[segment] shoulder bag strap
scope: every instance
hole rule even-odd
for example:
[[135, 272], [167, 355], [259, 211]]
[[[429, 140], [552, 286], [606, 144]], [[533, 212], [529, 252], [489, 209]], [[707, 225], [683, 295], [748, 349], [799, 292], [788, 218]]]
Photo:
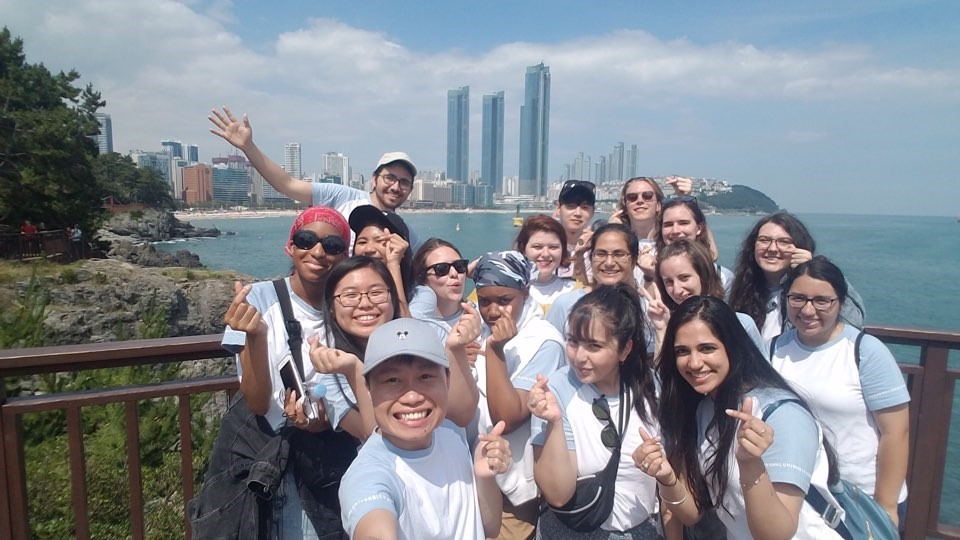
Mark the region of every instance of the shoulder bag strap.
[[284, 278], [280, 278], [272, 282], [276, 292], [283, 316], [288, 339], [287, 341], [291, 354], [296, 361], [295, 364], [301, 378], [304, 379], [304, 373], [302, 353], [302, 328], [300, 323], [293, 314], [292, 305]]
[[860, 365], [861, 359], [861, 343], [865, 333], [862, 329], [858, 334], [855, 341], [855, 363], [858, 370]]

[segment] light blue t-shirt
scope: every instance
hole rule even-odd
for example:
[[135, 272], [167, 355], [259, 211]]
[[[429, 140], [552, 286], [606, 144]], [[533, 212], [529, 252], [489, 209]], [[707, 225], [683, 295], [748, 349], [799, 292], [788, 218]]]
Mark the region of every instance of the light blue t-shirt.
[[[338, 184], [326, 183], [313, 183], [311, 205], [316, 206], [326, 206], [334, 208], [343, 215], [344, 219], [349, 220], [350, 213], [358, 206], [372, 204], [369, 192]], [[410, 252], [415, 252], [423, 243], [411, 225], [405, 222], [409, 233]], [[351, 249], [355, 242], [355, 233], [351, 232], [351, 237], [349, 245]]]

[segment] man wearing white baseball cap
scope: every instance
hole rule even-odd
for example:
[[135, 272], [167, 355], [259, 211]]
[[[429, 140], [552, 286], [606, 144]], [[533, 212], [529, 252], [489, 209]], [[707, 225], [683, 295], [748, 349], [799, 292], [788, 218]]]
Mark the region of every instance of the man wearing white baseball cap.
[[430, 323], [410, 318], [399, 318], [384, 324], [370, 336], [364, 358], [363, 372], [373, 405], [377, 428], [365, 444], [343, 478], [339, 495], [344, 528], [353, 539], [384, 538], [417, 539], [480, 539], [496, 536], [499, 532], [502, 500], [494, 476], [505, 471], [510, 462], [509, 445], [501, 435], [505, 424], [501, 422], [488, 433], [480, 435], [472, 461], [464, 429], [446, 418], [449, 389], [449, 362], [444, 347]]
[[[308, 205], [334, 207], [348, 220], [353, 209], [360, 205], [371, 204], [385, 212], [394, 212], [409, 198], [417, 172], [416, 166], [405, 152], [389, 152], [382, 155], [372, 175], [372, 189], [368, 192], [339, 184], [306, 182], [292, 177], [279, 165], [267, 157], [253, 141], [252, 127], [246, 114], [238, 121], [228, 107], [224, 107], [222, 112], [214, 109], [208, 119], [218, 128], [209, 130], [243, 152], [253, 166], [273, 188], [290, 198]], [[411, 227], [409, 241], [412, 253], [416, 251], [422, 242]], [[351, 237], [350, 246], [355, 242]]]

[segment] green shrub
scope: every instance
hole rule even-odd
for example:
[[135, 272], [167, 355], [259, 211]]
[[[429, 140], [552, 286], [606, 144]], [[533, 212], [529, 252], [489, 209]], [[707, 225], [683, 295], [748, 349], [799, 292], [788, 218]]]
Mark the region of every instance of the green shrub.
[[68, 284], [75, 284], [79, 282], [78, 277], [76, 271], [73, 269], [68, 267], [63, 269], [60, 274], [61, 282]]
[[107, 275], [103, 272], [98, 271], [94, 275], [93, 279], [95, 284], [99, 285], [103, 285], [107, 284], [108, 280]]

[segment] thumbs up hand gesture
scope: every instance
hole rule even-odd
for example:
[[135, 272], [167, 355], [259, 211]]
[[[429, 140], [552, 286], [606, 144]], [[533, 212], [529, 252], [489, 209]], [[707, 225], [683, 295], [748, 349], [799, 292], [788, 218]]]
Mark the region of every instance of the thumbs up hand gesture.
[[753, 398], [745, 397], [739, 410], [727, 409], [726, 414], [741, 421], [737, 434], [737, 445], [735, 456], [740, 463], [759, 459], [769, 446], [773, 443], [774, 437], [773, 428], [753, 414]]

